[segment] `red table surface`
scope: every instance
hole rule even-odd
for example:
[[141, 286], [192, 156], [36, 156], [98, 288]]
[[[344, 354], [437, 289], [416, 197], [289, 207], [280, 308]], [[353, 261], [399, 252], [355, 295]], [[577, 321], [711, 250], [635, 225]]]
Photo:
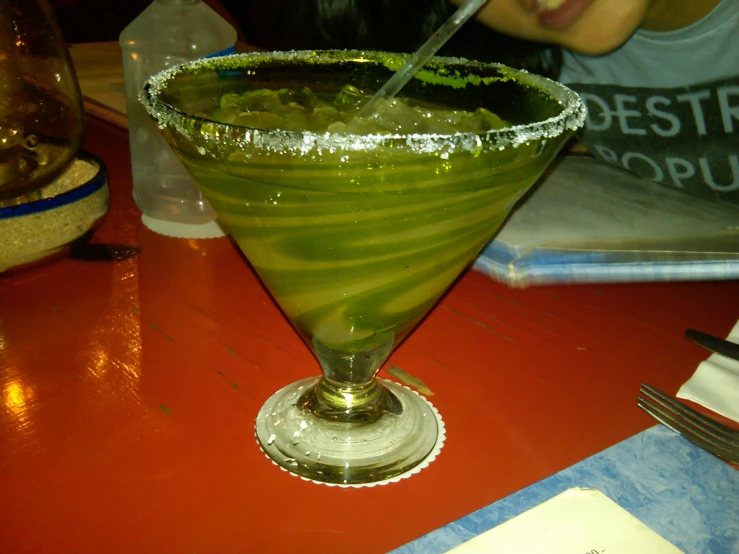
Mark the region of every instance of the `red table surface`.
[[472, 271], [463, 276], [388, 362], [424, 382], [433, 394], [429, 396], [444, 418], [448, 437], [439, 457], [424, 471], [400, 482], [372, 488], [344, 489], [305, 482], [277, 468], [260, 452], [253, 435], [253, 421], [262, 402], [282, 385], [318, 372], [317, 364], [228, 239], [188, 240], [159, 236], [142, 227], [133, 199], [126, 131], [91, 118], [84, 147], [104, 159], [110, 174], [111, 210], [93, 241], [135, 244], [142, 250], [138, 258], [116, 263], [83, 262], [69, 259], [0, 279], [0, 383], [4, 401], [0, 424], [1, 551], [95, 553], [384, 552], [456, 519], [649, 427], [655, 422], [637, 408], [634, 399], [643, 380], [674, 394], [707, 353], [682, 337], [687, 326], [726, 336], [739, 313], [739, 282], [550, 286], [515, 291]]

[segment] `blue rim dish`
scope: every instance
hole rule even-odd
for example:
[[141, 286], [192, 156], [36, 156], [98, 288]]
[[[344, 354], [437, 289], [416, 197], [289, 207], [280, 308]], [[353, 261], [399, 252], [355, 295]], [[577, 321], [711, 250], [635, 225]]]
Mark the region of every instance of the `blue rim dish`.
[[69, 204], [90, 195], [104, 186], [107, 181], [107, 173], [104, 165], [101, 159], [91, 153], [84, 151], [79, 151], [76, 158], [81, 160], [95, 163], [98, 167], [98, 171], [90, 180], [83, 184], [63, 193], [50, 197], [12, 206], [0, 207], [0, 219], [4, 219], [41, 212]]

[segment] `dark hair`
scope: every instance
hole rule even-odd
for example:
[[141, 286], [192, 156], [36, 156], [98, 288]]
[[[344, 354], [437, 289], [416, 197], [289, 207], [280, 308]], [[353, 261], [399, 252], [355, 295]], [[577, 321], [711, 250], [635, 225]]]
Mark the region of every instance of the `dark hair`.
[[[413, 52], [449, 18], [457, 7], [448, 0], [272, 0], [278, 5], [279, 14], [275, 19], [275, 41], [269, 47], [275, 49], [329, 48], [382, 50], [396, 52]], [[462, 57], [475, 60], [497, 62], [550, 77], [556, 79], [561, 65], [561, 52], [558, 47], [514, 38], [495, 31], [474, 20], [470, 20], [440, 51], [440, 55]]]

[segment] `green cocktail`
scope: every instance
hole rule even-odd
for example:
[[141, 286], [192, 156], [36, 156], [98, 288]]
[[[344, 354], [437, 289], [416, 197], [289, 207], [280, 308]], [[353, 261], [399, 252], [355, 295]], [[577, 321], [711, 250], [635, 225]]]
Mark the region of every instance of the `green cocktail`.
[[[404, 127], [404, 134], [358, 125], [349, 112], [348, 125], [300, 132], [294, 125], [314, 126], [299, 110], [313, 112], [342, 98], [342, 86], [349, 83], [367, 95], [378, 88], [404, 60], [404, 56], [366, 52], [311, 52], [250, 54], [196, 62], [159, 74], [147, 86], [141, 98], [217, 213], [290, 321], [319, 359], [324, 376], [287, 386], [268, 400], [257, 419], [257, 436], [264, 450], [280, 465], [307, 478], [334, 483], [353, 484], [389, 479], [419, 464], [435, 446], [438, 430], [433, 410], [417, 395], [393, 383], [375, 379], [375, 375], [393, 348], [407, 335], [490, 238], [514, 204], [543, 171], [572, 130], [582, 123], [584, 109], [576, 94], [548, 80], [495, 65], [435, 58], [403, 91], [405, 100], [425, 110], [430, 101], [447, 109], [443, 124], [462, 125], [456, 115], [465, 112], [495, 112], [512, 126], [488, 130], [435, 134], [424, 117], [415, 121], [387, 111], [383, 125]], [[283, 103], [249, 108], [231, 105], [229, 100], [259, 89], [279, 90]], [[287, 114], [288, 124], [260, 111]]]

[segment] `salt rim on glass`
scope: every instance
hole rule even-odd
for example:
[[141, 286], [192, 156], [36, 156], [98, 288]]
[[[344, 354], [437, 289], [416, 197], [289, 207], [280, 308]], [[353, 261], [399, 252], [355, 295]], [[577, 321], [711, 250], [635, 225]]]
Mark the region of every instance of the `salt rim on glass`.
[[[560, 113], [543, 121], [513, 126], [481, 133], [457, 133], [449, 135], [431, 134], [403, 134], [381, 133], [363, 135], [331, 133], [299, 132], [276, 129], [265, 130], [211, 121], [181, 112], [160, 99], [160, 94], [179, 73], [221, 69], [229, 67], [258, 66], [260, 62], [302, 60], [317, 64], [329, 64], [336, 61], [335, 56], [340, 55], [348, 60], [359, 59], [385, 64], [402, 64], [406, 55], [381, 52], [347, 50], [343, 51], [317, 51], [257, 52], [237, 54], [215, 58], [207, 58], [172, 66], [149, 78], [138, 98], [160, 128], [170, 127], [188, 140], [192, 140], [191, 130], [196, 129], [201, 136], [219, 136], [219, 129], [226, 129], [231, 137], [238, 137], [235, 142], [243, 147], [250, 145], [258, 150], [297, 155], [314, 155], [323, 151], [363, 151], [402, 140], [410, 151], [418, 153], [440, 153], [443, 157], [456, 152], [471, 152], [476, 154], [486, 150], [501, 150], [509, 146], [516, 146], [538, 140], [556, 137], [567, 131], [573, 131], [581, 127], [585, 121], [586, 111], [584, 104], [577, 94], [563, 85], [544, 77], [498, 64], [475, 62], [459, 58], [435, 57], [431, 60], [443, 64], [462, 64], [471, 68], [497, 68], [501, 76], [489, 79], [498, 80], [515, 79], [543, 90], [552, 96], [563, 108]], [[198, 152], [216, 158], [220, 157], [216, 142], [212, 151], [198, 145]]]

